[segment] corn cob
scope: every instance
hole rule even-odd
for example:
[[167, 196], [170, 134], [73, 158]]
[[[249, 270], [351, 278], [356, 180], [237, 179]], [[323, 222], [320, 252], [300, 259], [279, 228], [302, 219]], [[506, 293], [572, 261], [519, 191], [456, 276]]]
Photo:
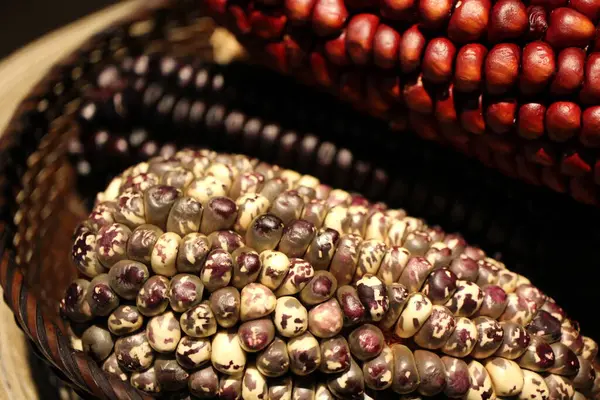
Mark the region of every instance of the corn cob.
[[448, 144], [507, 175], [535, 184], [553, 185], [550, 176], [559, 174], [577, 200], [586, 202], [587, 193], [596, 193], [600, 182], [600, 164], [598, 160], [600, 104], [599, 73], [600, 69], [599, 38], [597, 34], [598, 8], [595, 2], [506, 0], [491, 2], [486, 0], [452, 1], [362, 1], [324, 0], [244, 1], [205, 0], [198, 5], [231, 29], [257, 58], [266, 65], [326, 90], [351, 103], [358, 109], [380, 117], [399, 128], [411, 127], [420, 137]]
[[[404, 207], [412, 213], [417, 213], [451, 230], [463, 232], [468, 240], [479, 244], [491, 254], [500, 250], [503, 259], [541, 284], [578, 319], [585, 319], [585, 310], [579, 307], [593, 290], [593, 279], [586, 267], [595, 256], [595, 246], [583, 244], [578, 237], [565, 237], [557, 233], [571, 231], [573, 221], [584, 220], [590, 222], [578, 227], [579, 235], [594, 243], [597, 233], [594, 229], [595, 216], [590, 210], [567, 206], [562, 202], [510, 184], [492, 174], [479, 173], [479, 169], [457, 156], [405, 136], [389, 141], [383, 126], [370, 128], [370, 119], [350, 119], [344, 111], [329, 115], [328, 123], [303, 117], [329, 100], [315, 96], [305, 106], [296, 101], [288, 108], [273, 89], [259, 97], [242, 92], [247, 89], [252, 93], [254, 86], [248, 83], [265, 79], [260, 70], [236, 66], [229, 68], [199, 69], [199, 74], [205, 70], [209, 81], [222, 81], [226, 95], [207, 87], [197, 94], [188, 93], [190, 101], [206, 101], [204, 117], [183, 124], [181, 118], [166, 126], [166, 131], [176, 133], [167, 137], [161, 132], [154, 132], [153, 119], [142, 129], [134, 129], [129, 135], [119, 136], [106, 129], [97, 132], [102, 138], [126, 144], [107, 148], [84, 136], [92, 136], [84, 127], [83, 138], [87, 150], [79, 161], [83, 172], [94, 168], [90, 175], [82, 176], [80, 186], [87, 193], [97, 193], [105, 179], [134, 162], [146, 160], [155, 155], [167, 140], [174, 140], [180, 145], [202, 145], [242, 152], [290, 168], [297, 168], [335, 186], [364, 193], [373, 198]], [[295, 92], [303, 99], [310, 95], [283, 81], [276, 86], [283, 92]], [[169, 157], [176, 151], [171, 143], [162, 148], [163, 155]], [[548, 270], [565, 275], [559, 282], [549, 278]], [[159, 113], [154, 109], [148, 108], [143, 112], [144, 120]], [[563, 274], [565, 264], [578, 266], [573, 274]], [[359, 139], [366, 132], [370, 132], [371, 143], [367, 146]], [[582, 290], [572, 293], [564, 290], [565, 286], [577, 285]], [[591, 278], [582, 283], [579, 278], [584, 272]], [[122, 129], [123, 123], [118, 119], [113, 129]], [[126, 149], [125, 153], [111, 154], [112, 150]], [[159, 120], [171, 120], [173, 114], [167, 114]], [[246, 115], [246, 109], [256, 110], [257, 114]], [[92, 127], [109, 128], [94, 121]], [[482, 183], [489, 185], [489, 191], [481, 190]], [[273, 120], [264, 119], [272, 115], [279, 115]], [[302, 128], [317, 135], [303, 133]], [[230, 77], [239, 77], [232, 84]], [[314, 154], [327, 156], [315, 159]], [[167, 97], [178, 91], [166, 92]], [[414, 149], [409, 154], [403, 149]]]
[[184, 390], [196, 396], [230, 398], [313, 398], [318, 391], [323, 398], [363, 399], [366, 391], [375, 397], [414, 393], [426, 397], [438, 395], [469, 398], [516, 396], [523, 398], [572, 398], [597, 394], [593, 361], [599, 349], [593, 340], [580, 334], [578, 325], [550, 298], [518, 274], [455, 235], [447, 234], [404, 212], [325, 185], [316, 178], [243, 156], [182, 149], [170, 158], [157, 157], [127, 169], [98, 194], [93, 211], [75, 232], [72, 255], [81, 277], [70, 285], [60, 306], [61, 314], [72, 322], [73, 332], [84, 332], [73, 342], [103, 366], [104, 371], [154, 395]]

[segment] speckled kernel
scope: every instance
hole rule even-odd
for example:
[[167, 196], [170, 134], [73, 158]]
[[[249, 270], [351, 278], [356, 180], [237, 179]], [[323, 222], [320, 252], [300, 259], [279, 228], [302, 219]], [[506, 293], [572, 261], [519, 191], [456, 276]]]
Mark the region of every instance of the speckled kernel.
[[[238, 375], [244, 370], [246, 363], [246, 355], [240, 344], [237, 334], [225, 331], [220, 331], [213, 337], [211, 347], [212, 345], [211, 362], [215, 369], [224, 374], [231, 375]], [[224, 388], [222, 384], [220, 388]]]
[[495, 319], [499, 318], [506, 308], [508, 301], [508, 297], [504, 289], [497, 285], [488, 285], [482, 288], [483, 294], [483, 301], [481, 307], [474, 315], [477, 316], [486, 316]]
[[359, 298], [356, 289], [352, 286], [346, 285], [339, 288], [336, 293], [336, 297], [342, 309], [344, 317], [344, 326], [351, 326], [363, 321], [366, 315], [366, 310]]
[[212, 197], [206, 204], [200, 226], [200, 232], [206, 234], [220, 230], [227, 230], [232, 229], [237, 218], [238, 214], [238, 208], [235, 202], [230, 198], [223, 196], [218, 196], [216, 197]]
[[242, 236], [235, 232], [231, 230], [220, 230], [212, 232], [208, 235], [208, 239], [210, 246], [211, 250], [221, 249], [231, 254], [237, 249], [244, 246], [244, 240]]
[[156, 373], [157, 380], [161, 390], [169, 392], [178, 391], [186, 388], [188, 381], [189, 373], [180, 366], [176, 361], [176, 360], [166, 355], [159, 355], [155, 361], [154, 366]]
[[232, 277], [233, 261], [232, 256], [224, 250], [220, 249], [213, 249], [208, 255], [200, 274], [200, 278], [206, 289], [210, 292], [215, 291], [228, 285]]
[[308, 328], [313, 335], [319, 338], [329, 338], [338, 334], [343, 329], [343, 314], [338, 302], [335, 298], [332, 298], [327, 301], [317, 305], [310, 310], [308, 314]]
[[457, 287], [457, 277], [453, 272], [446, 268], [441, 268], [433, 271], [427, 279], [421, 291], [425, 295], [431, 300], [433, 304], [446, 304], [455, 292]]
[[299, 377], [301, 378], [296, 378], [293, 387], [291, 399], [294, 400], [313, 400], [315, 396], [316, 388], [316, 383], [314, 378], [310, 377]]
[[388, 388], [392, 385], [394, 364], [393, 351], [387, 346], [385, 346], [380, 354], [372, 360], [368, 361], [363, 364], [363, 374], [366, 386], [375, 390], [383, 390]]
[[140, 312], [145, 316], [150, 317], [163, 313], [166, 309], [169, 303], [168, 292], [170, 282], [167, 277], [156, 275], [151, 277], [145, 282], [137, 296], [136, 300], [136, 304]]
[[389, 300], [386, 287], [380, 279], [375, 276], [370, 275], [366, 275], [356, 282], [356, 288], [358, 296], [361, 302], [365, 307], [372, 321], [378, 322], [382, 320], [389, 308]]
[[110, 285], [110, 279], [108, 274], [100, 274], [93, 278], [88, 287], [85, 300], [89, 306], [91, 312], [93, 316], [107, 316], [120, 305], [120, 300], [117, 294], [113, 290]]
[[117, 199], [116, 204], [117, 205], [114, 217], [117, 222], [125, 225], [132, 229], [138, 226], [146, 223], [145, 215], [146, 215], [144, 204], [144, 197], [142, 192], [134, 189], [135, 188], [129, 188], [122, 192]]
[[333, 375], [328, 381], [328, 388], [335, 396], [342, 399], [355, 400], [363, 399], [364, 393], [364, 378], [360, 366], [352, 359], [350, 368], [346, 371], [338, 375]]
[[392, 246], [387, 249], [377, 271], [377, 277], [387, 285], [389, 285], [395, 282], [399, 282], [408, 288], [406, 282], [398, 281], [401, 277], [406, 269], [408, 263], [410, 263], [410, 252], [405, 248], [396, 246]]
[[316, 229], [320, 229], [323, 225], [324, 220], [328, 210], [326, 202], [323, 200], [312, 200], [306, 204], [302, 212], [301, 219], [310, 223], [313, 224]]
[[228, 191], [230, 190], [239, 173], [236, 167], [231, 164], [222, 162], [214, 162], [206, 169], [205, 174], [207, 176], [213, 176], [225, 185]]
[[149, 273], [147, 267], [143, 264], [139, 262], [128, 260], [122, 260], [115, 263], [108, 273], [109, 281], [111, 289], [115, 291], [120, 297], [129, 300], [135, 299], [137, 293], [143, 284], [148, 278]]
[[399, 394], [407, 394], [416, 391], [420, 383], [420, 379], [413, 353], [408, 347], [400, 344], [393, 344], [391, 347], [394, 357], [394, 375], [392, 385], [392, 390]]
[[233, 287], [226, 287], [217, 290], [210, 295], [209, 301], [209, 305], [214, 315], [217, 322], [221, 327], [228, 328], [235, 326], [238, 322], [240, 317], [240, 310], [241, 300], [239, 291]]
[[247, 352], [255, 352], [260, 351], [267, 347], [275, 337], [275, 327], [270, 318], [264, 318], [243, 322], [238, 329], [238, 337], [242, 348]]
[[299, 258], [289, 258], [290, 267], [287, 274], [280, 285], [275, 292], [278, 297], [297, 294], [303, 289], [314, 276], [314, 268], [306, 261]]
[[592, 339], [588, 337], [584, 336], [581, 338], [583, 339], [584, 347], [581, 354], [583, 358], [590, 361], [594, 359], [598, 353], [598, 346], [596, 342]]
[[128, 241], [127, 248], [127, 257], [132, 260], [148, 264], [150, 263], [152, 251], [159, 237], [164, 233], [161, 229], [154, 225], [144, 224], [134, 229]]
[[71, 254], [71, 258], [78, 271], [88, 277], [93, 277], [106, 271], [106, 269], [100, 262], [97, 251], [97, 240], [98, 236], [87, 226], [85, 224], [81, 224], [76, 228], [74, 235], [74, 239]]
[[59, 306], [60, 312], [62, 317], [66, 317], [73, 321], [79, 323], [89, 321], [92, 317], [92, 313], [89, 305], [86, 300], [88, 287], [89, 289], [90, 282], [84, 279], [77, 279], [69, 285], [65, 291], [65, 295], [61, 301]]
[[305, 332], [308, 327], [308, 313], [306, 309], [295, 297], [288, 296], [284, 296], [277, 299], [277, 301], [274, 316], [274, 322], [279, 334], [285, 337], [292, 337], [297, 336]]
[[281, 284], [285, 278], [290, 268], [290, 262], [288, 257], [282, 252], [270, 250], [267, 250], [260, 253], [260, 260], [262, 267], [259, 277], [259, 282], [272, 290], [276, 290]]
[[350, 366], [351, 355], [349, 346], [346, 340], [343, 336], [335, 336], [335, 337], [321, 341], [320, 348], [322, 359], [319, 370], [324, 373], [329, 374], [333, 374], [346, 371]]
[[371, 324], [365, 324], [355, 329], [348, 335], [348, 343], [353, 356], [362, 361], [368, 360], [378, 356], [381, 352], [385, 344], [385, 340], [383, 334], [379, 328]]
[[273, 202], [278, 195], [287, 189], [287, 186], [284, 180], [279, 177], [273, 177], [275, 178], [267, 179], [265, 182], [259, 193], [264, 196], [268, 199], [270, 203]]
[[449, 268], [457, 277], [460, 281], [461, 280], [472, 282], [476, 282], [479, 274], [479, 269], [478, 265], [476, 261], [470, 258], [465, 255], [461, 255], [453, 260]]
[[338, 241], [340, 236], [338, 232], [332, 229], [326, 228], [321, 228], [316, 234], [308, 248], [303, 258], [310, 263], [315, 270], [327, 270], [334, 255]]
[[194, 174], [190, 171], [184, 168], [180, 167], [170, 171], [165, 172], [161, 179], [161, 183], [167, 185], [172, 186], [180, 190], [182, 190], [188, 186], [195, 178]]
[[198, 233], [190, 233], [182, 238], [176, 260], [176, 268], [178, 272], [193, 273], [199, 273], [203, 265], [210, 250], [210, 245], [208, 239], [205, 235]]
[[314, 400], [334, 400], [335, 398], [325, 383], [321, 383], [317, 385], [317, 386]]
[[219, 377], [215, 369], [210, 365], [208, 365], [190, 374], [188, 382], [188, 386], [190, 393], [198, 398], [215, 398], [219, 392]]
[[545, 380], [541, 376], [534, 372], [523, 369], [524, 384], [521, 392], [517, 396], [518, 400], [550, 400], [550, 393], [546, 384]]
[[290, 359], [287, 350], [286, 344], [282, 339], [275, 337], [271, 343], [262, 351], [258, 355], [256, 358], [256, 363], [257, 367], [262, 374], [268, 377], [278, 377], [287, 373], [290, 365]]
[[269, 199], [259, 194], [253, 193], [248, 193], [237, 199], [236, 203], [238, 210], [237, 217], [233, 229], [242, 235], [245, 235], [253, 220], [258, 216], [265, 213], [268, 209], [270, 205]]
[[281, 219], [275, 215], [271, 214], [262, 214], [254, 219], [246, 233], [246, 245], [251, 248], [260, 253], [266, 250], [274, 250], [277, 246], [283, 234], [284, 225]]
[[125, 305], [117, 308], [108, 318], [108, 327], [111, 332], [112, 333], [118, 336], [128, 335], [133, 333], [141, 328], [143, 323], [143, 317], [136, 306]]
[[264, 175], [260, 173], [254, 172], [245, 172], [239, 175], [238, 175], [230, 190], [230, 196], [235, 199], [237, 199], [249, 194], [259, 193], [264, 183], [265, 179]]
[[572, 350], [578, 355], [582, 353], [584, 346], [583, 337], [577, 329], [573, 327], [568, 326], [564, 326], [564, 322], [561, 328], [561, 334], [560, 341]]
[[242, 382], [242, 398], [245, 400], [264, 400], [268, 399], [269, 389], [266, 378], [262, 375], [255, 365], [251, 365], [246, 368]]
[[596, 371], [593, 366], [592, 362], [586, 360], [579, 356], [578, 359], [579, 365], [579, 369], [577, 373], [573, 378], [572, 382], [575, 389], [586, 392], [593, 388], [596, 377]]
[[330, 263], [329, 270], [336, 278], [339, 285], [345, 285], [351, 283], [355, 272], [359, 254], [358, 251], [362, 239], [358, 236], [352, 234], [348, 234], [341, 237], [336, 247], [335, 253]]
[[470, 388], [470, 379], [468, 365], [462, 359], [446, 356], [442, 356], [441, 360], [444, 366], [445, 372], [445, 381], [444, 394], [451, 398], [461, 398], [466, 395]]
[[171, 308], [176, 312], [184, 312], [201, 302], [204, 289], [204, 287], [201, 281], [197, 276], [189, 274], [178, 274], [172, 278], [169, 290], [169, 297]]
[[455, 329], [456, 325], [455, 318], [449, 310], [444, 306], [434, 305], [430, 317], [428, 318], [414, 337], [414, 340], [416, 344], [425, 349], [439, 349], [445, 344]]
[[132, 373], [130, 378], [130, 382], [133, 387], [146, 393], [151, 394], [157, 395], [161, 393], [161, 389], [156, 376], [156, 372], [154, 367], [150, 367], [150, 368], [144, 371], [136, 372]]
[[247, 284], [255, 282], [258, 278], [261, 268], [260, 258], [258, 253], [252, 249], [247, 247], [241, 247], [234, 251], [232, 255], [233, 265], [233, 272], [232, 285], [236, 288], [242, 290]]
[[329, 299], [335, 294], [337, 287], [337, 281], [333, 275], [327, 271], [321, 270], [315, 272], [313, 277], [302, 290], [299, 297], [303, 304], [310, 306], [321, 303]]
[[382, 241], [386, 241], [390, 220], [383, 212], [377, 211], [372, 213], [367, 219], [365, 227], [365, 234], [364, 236], [365, 240], [370, 240], [374, 239]]
[[292, 221], [300, 218], [304, 205], [304, 201], [297, 191], [293, 190], [287, 190], [287, 191], [280, 193], [272, 202], [268, 213], [278, 216], [286, 226]]
[[115, 354], [120, 367], [127, 371], [138, 372], [145, 370], [151, 366], [154, 360], [154, 353], [150, 345], [145, 332], [141, 332], [136, 334], [117, 339], [115, 343]]
[[158, 185], [152, 187], [144, 192], [144, 207], [146, 210], [146, 221], [150, 224], [155, 225], [164, 230], [167, 228], [167, 219], [175, 201], [179, 198], [180, 193], [175, 187], [164, 185]]
[[537, 311], [537, 307], [533, 301], [520, 297], [514, 293], [510, 293], [508, 296], [507, 306], [503, 314], [499, 317], [499, 321], [510, 321], [518, 323], [522, 325], [527, 325], [533, 318]]
[[391, 331], [396, 324], [407, 302], [409, 295], [408, 289], [403, 285], [399, 283], [394, 283], [387, 286], [387, 294], [389, 301], [389, 309], [379, 324], [380, 328], [385, 331]]
[[471, 319], [463, 317], [456, 317], [456, 326], [454, 330], [442, 347], [442, 352], [451, 356], [460, 358], [465, 357], [471, 353], [477, 342], [479, 337], [477, 327]]
[[241, 301], [240, 312], [241, 320], [244, 321], [261, 318], [270, 314], [276, 309], [276, 297], [270, 289], [259, 283], [252, 283], [245, 286], [241, 291]]
[[227, 192], [227, 188], [225, 184], [212, 176], [205, 176], [194, 180], [188, 187], [185, 193], [186, 196], [192, 197], [204, 205], [208, 202], [210, 198], [217, 196], [226, 196]]
[[169, 311], [163, 314], [153, 317], [150, 319], [146, 328], [146, 333], [150, 346], [156, 351], [160, 353], [165, 353], [174, 352], [181, 337], [181, 332], [179, 322], [173, 313]]
[[564, 310], [551, 299], [547, 297], [546, 300], [540, 309], [546, 311], [550, 313], [557, 319], [562, 323], [566, 318], [566, 314]]
[[332, 229], [342, 234], [346, 234], [350, 233], [351, 227], [351, 219], [348, 211], [348, 207], [342, 205], [338, 205], [329, 209], [329, 210], [325, 217], [323, 224], [323, 228], [327, 228]]
[[[125, 225], [118, 223], [103, 226], [98, 233], [95, 243], [96, 247], [95, 251], [97, 259], [103, 267], [110, 268], [119, 261], [127, 258], [127, 243], [131, 235], [131, 230]], [[80, 243], [80, 237], [84, 240], [87, 245], [91, 246], [90, 238], [79, 236], [75, 242], [75, 246]], [[90, 267], [81, 272], [89, 276], [92, 276], [91, 263]], [[81, 271], [83, 267], [81, 263], [77, 263]], [[86, 257], [92, 257], [90, 253], [86, 253]], [[99, 271], [98, 267], [94, 267], [93, 271]], [[79, 253], [82, 255], [85, 253]]]
[[181, 329], [183, 330], [186, 335], [197, 338], [208, 337], [216, 333], [217, 327], [213, 312], [207, 303], [201, 303], [188, 310], [181, 315], [180, 320]]
[[314, 237], [316, 233], [316, 229], [313, 223], [303, 220], [293, 220], [284, 228], [282, 236], [277, 249], [291, 258], [303, 257]]
[[269, 380], [269, 389], [268, 396], [269, 400], [292, 400], [293, 386], [294, 382], [291, 376], [287, 376], [279, 378]]
[[108, 225], [114, 223], [114, 219], [113, 215], [116, 210], [116, 206], [115, 202], [105, 201], [106, 202], [101, 202], [95, 205], [88, 217], [87, 224], [91, 231], [96, 232], [103, 226]]
[[106, 374], [110, 376], [115, 377], [122, 381], [127, 381], [129, 377], [128, 378], [127, 372], [122, 369], [119, 365], [115, 353], [112, 353], [102, 364], [102, 371], [106, 373]]
[[569, 400], [573, 398], [575, 391], [571, 383], [567, 378], [554, 374], [548, 374], [544, 379], [548, 388], [550, 395], [550, 399], [555, 400]]
[[321, 362], [322, 358], [318, 341], [314, 337], [309, 331], [304, 333], [289, 340], [287, 344], [287, 348], [290, 359], [290, 369], [294, 374], [303, 376], [311, 373], [318, 369]]
[[502, 344], [495, 354], [497, 356], [512, 360], [518, 358], [525, 352], [529, 345], [531, 340], [530, 335], [522, 326], [513, 322], [501, 322], [500, 325], [502, 327], [504, 334], [504, 338]]
[[430, 247], [432, 243], [432, 239], [427, 232], [419, 230], [408, 233], [404, 241], [403, 246], [409, 251], [411, 255], [416, 256], [425, 256]]
[[200, 228], [200, 224], [203, 217], [204, 208], [200, 202], [191, 197], [185, 196], [176, 200], [171, 209], [167, 221], [167, 231], [176, 233], [181, 236], [184, 236], [190, 233], [198, 232]]
[[459, 316], [469, 317], [479, 310], [483, 302], [483, 293], [478, 285], [468, 281], [458, 280], [457, 283], [457, 288], [455, 292], [448, 302], [445, 305], [454, 315]]
[[512, 293], [516, 291], [519, 275], [511, 271], [505, 269], [501, 269], [498, 274], [498, 285], [507, 293]]
[[366, 240], [361, 243], [359, 250], [359, 257], [357, 263], [356, 272], [353, 280], [356, 282], [365, 275], [369, 274], [373, 275], [377, 274], [387, 250], [385, 243], [379, 240]]
[[399, 318], [395, 328], [395, 334], [402, 338], [408, 338], [414, 336], [429, 317], [431, 315], [433, 308], [431, 301], [421, 293], [414, 293], [408, 298], [407, 303]]
[[435, 353], [424, 350], [415, 350], [414, 355], [415, 361], [420, 378], [420, 383], [417, 391], [424, 396], [433, 396], [443, 391], [446, 381], [446, 373], [444, 365], [439, 357]]
[[561, 323], [549, 313], [543, 310], [539, 310], [532, 319], [525, 327], [525, 328], [529, 334], [539, 336], [549, 343], [553, 343], [561, 339]]
[[499, 357], [494, 357], [485, 361], [485, 367], [492, 381], [493, 386], [497, 396], [513, 396], [518, 394], [522, 391], [524, 384], [524, 378], [522, 370], [514, 361]]
[[100, 362], [108, 358], [113, 350], [114, 343], [110, 332], [106, 329], [98, 325], [92, 325], [84, 331], [81, 337], [82, 346], [85, 353], [96, 361]]
[[385, 243], [390, 246], [402, 246], [404, 242], [405, 237], [407, 236], [409, 227], [408, 222], [402, 219], [391, 219], [391, 222], [389, 226], [388, 231], [386, 235]]
[[195, 369], [210, 361], [212, 349], [210, 340], [207, 338], [196, 338], [188, 336], [182, 337], [177, 346], [175, 355], [177, 361], [184, 369]]
[[541, 338], [533, 335], [534, 336], [530, 336], [530, 343], [527, 349], [517, 361], [521, 367], [538, 372], [542, 372], [547, 370], [554, 365], [555, 359], [554, 353], [550, 345]]
[[[398, 280], [398, 282], [406, 286], [408, 290], [412, 293], [420, 290], [427, 278], [433, 270], [433, 266], [423, 257], [417, 256], [419, 257], [410, 257]], [[458, 285], [457, 291], [461, 288]]]
[[369, 215], [369, 210], [366, 206], [362, 205], [351, 205], [348, 209], [348, 233], [353, 234], [360, 236], [364, 236], [366, 225], [366, 221]]
[[136, 191], [143, 192], [159, 183], [159, 177], [155, 174], [151, 172], [141, 172], [125, 176], [121, 183], [119, 191], [123, 192], [129, 189], [135, 190]]
[[464, 398], [466, 400], [492, 400], [497, 398], [489, 375], [483, 365], [473, 359], [468, 365], [469, 373], [471, 381], [471, 386]]
[[178, 234], [172, 232], [168, 232], [162, 235], [161, 235], [155, 245], [151, 255], [151, 266], [154, 273], [169, 277], [173, 276], [177, 273], [176, 264], [177, 256], [179, 249], [181, 238]]
[[479, 359], [486, 358], [494, 354], [502, 344], [504, 335], [502, 328], [498, 322], [488, 317], [478, 317], [473, 320], [477, 328], [478, 334], [478, 340], [472, 352], [470, 353], [471, 357]]
[[577, 355], [568, 347], [561, 342], [551, 343], [551, 347], [555, 357], [554, 365], [548, 369], [548, 372], [564, 376], [569, 376], [571, 377], [577, 374], [580, 367]]
[[535, 303], [539, 310], [543, 306], [546, 300], [546, 296], [536, 287], [530, 284], [522, 284], [517, 286], [515, 293], [520, 297], [527, 299]]

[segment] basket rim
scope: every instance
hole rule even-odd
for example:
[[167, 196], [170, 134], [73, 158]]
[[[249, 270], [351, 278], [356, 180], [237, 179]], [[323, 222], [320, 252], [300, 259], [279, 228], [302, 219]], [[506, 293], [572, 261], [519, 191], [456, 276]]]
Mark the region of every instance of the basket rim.
[[[13, 129], [13, 124], [28, 108], [28, 99], [36, 89], [53, 78], [51, 74], [54, 67], [63, 65], [83, 47], [94, 39], [94, 35], [103, 31], [146, 19], [157, 9], [171, 7], [177, 2], [172, 0], [127, 0], [100, 10], [52, 32], [16, 51], [0, 62], [0, 84], [10, 96], [0, 96], [0, 154], [7, 150], [20, 133], [18, 129]], [[38, 352], [60, 377], [73, 387], [78, 394], [84, 398], [119, 399], [148, 399], [152, 398], [133, 388], [130, 384], [104, 374], [96, 362], [82, 352], [71, 348], [69, 339], [61, 330], [58, 324], [45, 316], [35, 294], [28, 288], [23, 274], [9, 247], [15, 234], [7, 224], [0, 220], [0, 280], [5, 302], [14, 314], [17, 324]], [[68, 125], [54, 120], [51, 129], [63, 129]], [[19, 79], [17, 75], [28, 76], [27, 80]], [[33, 60], [30, 54], [36, 54]]]

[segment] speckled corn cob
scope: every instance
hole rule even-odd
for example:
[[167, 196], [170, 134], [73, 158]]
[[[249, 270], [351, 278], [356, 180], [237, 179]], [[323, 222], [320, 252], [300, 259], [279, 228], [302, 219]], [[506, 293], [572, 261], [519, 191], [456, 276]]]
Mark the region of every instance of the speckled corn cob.
[[81, 277], [70, 285], [60, 306], [61, 314], [72, 322], [73, 332], [84, 332], [73, 342], [101, 364], [105, 372], [131, 382], [138, 389], [155, 395], [184, 391], [203, 398], [252, 399], [335, 398], [347, 399], [406, 395], [462, 397], [472, 399], [517, 396], [524, 399], [569, 399], [594, 395], [599, 389], [593, 362], [598, 350], [596, 342], [582, 334], [561, 308], [526, 279], [465, 242], [458, 234], [447, 234], [404, 212], [322, 184], [318, 179], [242, 156], [182, 149], [169, 159], [159, 157], [129, 168], [98, 195], [94, 209], [75, 231], [72, 257]]
[[380, 117], [400, 128], [409, 127], [424, 138], [445, 143], [508, 175], [535, 184], [558, 185], [551, 175], [559, 175], [580, 202], [600, 184], [600, 164], [598, 154], [600, 143], [600, 42], [597, 30], [599, 7], [595, 1], [535, 1], [505, 0], [493, 2], [486, 0], [451, 1], [411, 0], [308, 0], [264, 1], [204, 0], [197, 3], [234, 31], [242, 42], [266, 65], [327, 90], [359, 109]]

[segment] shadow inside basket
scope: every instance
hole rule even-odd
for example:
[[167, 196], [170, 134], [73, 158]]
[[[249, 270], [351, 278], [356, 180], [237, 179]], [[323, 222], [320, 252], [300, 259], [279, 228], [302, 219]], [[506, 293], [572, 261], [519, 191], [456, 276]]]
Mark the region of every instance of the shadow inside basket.
[[[598, 271], [595, 267], [600, 236], [598, 208], [577, 204], [562, 194], [516, 182], [493, 171], [482, 170], [478, 163], [435, 143], [427, 143], [406, 132], [393, 131], [381, 121], [357, 114], [327, 95], [240, 61], [221, 66], [198, 56], [196, 45], [193, 57], [174, 50], [159, 38], [130, 38], [131, 26], [112, 29], [93, 39], [87, 52], [82, 49], [74, 59], [83, 73], [74, 79], [72, 59], [57, 67], [50, 76], [22, 106], [1, 144], [2, 194], [0, 198], [1, 231], [4, 242], [1, 272], [8, 304], [18, 310], [17, 319], [31, 337], [41, 337], [30, 328], [52, 320], [68, 334], [58, 314], [58, 304], [68, 284], [78, 275], [71, 261], [72, 236], [76, 226], [89, 213], [96, 193], [104, 189], [112, 177], [131, 165], [158, 156], [170, 156], [180, 147], [198, 147], [244, 154], [315, 176], [331, 186], [364, 194], [371, 202], [381, 201], [441, 227], [447, 232], [459, 232], [471, 243], [502, 260], [512, 270], [528, 277], [565, 308], [570, 317], [581, 322], [584, 335], [600, 334], [598, 321], [588, 312], [595, 302]], [[21, 272], [27, 289], [22, 289], [11, 264], [16, 264]], [[190, 74], [187, 85], [182, 84], [182, 76]], [[66, 374], [73, 380], [74, 366]], [[52, 359], [46, 348], [40, 352]], [[64, 86], [57, 95], [57, 84]]]

